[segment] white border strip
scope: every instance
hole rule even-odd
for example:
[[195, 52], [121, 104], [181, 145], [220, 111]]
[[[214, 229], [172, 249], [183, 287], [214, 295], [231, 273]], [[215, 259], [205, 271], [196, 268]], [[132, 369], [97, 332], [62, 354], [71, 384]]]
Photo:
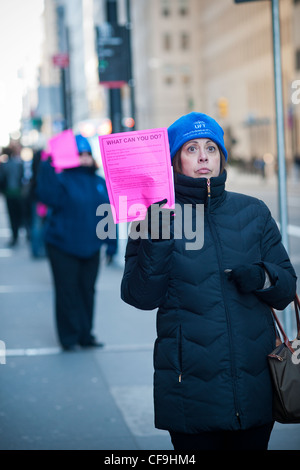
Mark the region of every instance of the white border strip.
[[300, 227], [298, 226], [292, 225], [288, 225], [288, 231], [289, 235], [294, 236], [300, 238]]
[[[47, 348], [34, 348], [6, 349], [6, 356], [9, 357], [40, 356], [47, 355], [54, 355], [64, 353], [63, 349], [59, 347], [49, 347]], [[147, 351], [152, 351], [153, 349], [154, 343], [147, 344], [135, 344], [113, 345], [109, 345], [102, 348], [83, 348], [77, 352], [97, 351], [106, 352], [124, 352]]]

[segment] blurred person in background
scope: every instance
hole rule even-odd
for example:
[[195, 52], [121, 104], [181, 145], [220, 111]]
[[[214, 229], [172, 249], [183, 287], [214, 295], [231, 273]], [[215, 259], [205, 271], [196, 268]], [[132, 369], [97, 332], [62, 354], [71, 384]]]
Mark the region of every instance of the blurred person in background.
[[[273, 427], [272, 404], [273, 392], [267, 357], [275, 348], [276, 334], [270, 306], [282, 310], [294, 299], [296, 290], [296, 275], [282, 242], [280, 232], [267, 206], [259, 199], [225, 190], [227, 151], [224, 144], [224, 131], [215, 120], [203, 113], [191, 113], [176, 120], [168, 129], [176, 198], [175, 221], [170, 209], [160, 209], [168, 219], [171, 236], [152, 236], [151, 205], [143, 225], [146, 236], [135, 239], [129, 236], [125, 258], [125, 267], [121, 288], [122, 300], [140, 309], [148, 310], [157, 309], [157, 337], [154, 350], [154, 389], [155, 423], [157, 428], [168, 430], [175, 450], [266, 450]], [[178, 237], [176, 218], [186, 220], [185, 205], [192, 206], [192, 225], [197, 227], [197, 205], [204, 206], [203, 222], [200, 226], [204, 231], [204, 244], [198, 249], [187, 248], [188, 239], [182, 223]]]
[[[96, 173], [97, 167], [92, 155], [91, 147], [87, 139], [80, 135], [76, 135], [76, 140], [81, 166], [64, 170], [57, 174], [49, 161], [40, 163], [37, 178], [36, 194], [39, 201], [47, 205], [48, 210], [45, 234], [46, 248], [53, 276], [55, 289], [55, 305], [57, 332], [61, 346], [66, 351], [75, 351], [83, 347], [102, 347], [103, 343], [99, 342], [93, 334], [95, 285], [100, 265], [100, 248], [104, 242], [97, 237], [96, 228], [99, 219], [96, 215], [96, 209], [101, 204], [109, 204], [105, 180]], [[105, 239], [111, 255], [116, 251], [116, 239]]]
[[7, 160], [1, 163], [0, 164], [0, 179], [2, 191], [6, 200], [7, 209], [11, 230], [11, 238], [8, 244], [8, 247], [13, 247], [17, 244], [19, 236], [19, 231], [22, 226], [24, 221], [22, 183], [24, 171], [23, 162], [20, 155], [21, 149], [21, 145], [16, 141], [12, 141], [9, 146], [3, 150], [3, 154], [7, 155]]
[[45, 238], [45, 224], [47, 213], [47, 206], [39, 201], [36, 196], [36, 189], [37, 177], [39, 165], [41, 160], [42, 150], [38, 150], [34, 152], [32, 161], [31, 172], [31, 177], [29, 185], [28, 196], [28, 203], [30, 207], [31, 217], [30, 221], [31, 223], [30, 238], [30, 242], [31, 254], [33, 258], [43, 258], [46, 256], [45, 243], [44, 236]]
[[296, 180], [300, 180], [300, 154], [297, 153], [294, 157], [294, 162], [295, 172]]

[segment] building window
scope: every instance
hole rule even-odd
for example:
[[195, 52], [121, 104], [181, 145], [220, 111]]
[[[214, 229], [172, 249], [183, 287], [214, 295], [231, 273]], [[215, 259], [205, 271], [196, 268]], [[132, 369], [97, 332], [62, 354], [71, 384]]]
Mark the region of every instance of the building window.
[[162, 15], [166, 17], [169, 16], [170, 16], [170, 10], [168, 8], [164, 7], [163, 7], [162, 11]]
[[188, 15], [188, 0], [179, 0], [179, 13], [181, 16], [185, 16]]
[[161, 0], [161, 9], [162, 15], [166, 17], [169, 16], [170, 16], [171, 12], [170, 8], [170, 4], [169, 0]]
[[185, 50], [189, 48], [190, 42], [190, 38], [189, 34], [185, 33], [181, 33], [180, 42], [181, 49]]
[[172, 43], [171, 39], [171, 35], [169, 33], [165, 33], [163, 37], [163, 46], [164, 50], [170, 50], [171, 48], [171, 43]]
[[180, 8], [179, 10], [179, 14], [182, 16], [184, 16], [188, 15], [188, 9], [186, 8]]
[[189, 84], [190, 86], [192, 81], [192, 77], [191, 73], [192, 73], [190, 66], [186, 65], [185, 65], [183, 66], [182, 66], [180, 71], [181, 73], [181, 77], [183, 85], [188, 86]]
[[163, 71], [164, 83], [168, 86], [172, 85], [174, 82], [174, 67], [171, 65], [165, 65], [163, 69]]
[[300, 70], [300, 49], [297, 49], [296, 52], [296, 70]]
[[182, 83], [186, 86], [191, 84], [191, 76], [189, 75], [182, 75]]
[[172, 85], [174, 80], [173, 81], [173, 77], [169, 76], [165, 76], [164, 79], [165, 84], [168, 86]]

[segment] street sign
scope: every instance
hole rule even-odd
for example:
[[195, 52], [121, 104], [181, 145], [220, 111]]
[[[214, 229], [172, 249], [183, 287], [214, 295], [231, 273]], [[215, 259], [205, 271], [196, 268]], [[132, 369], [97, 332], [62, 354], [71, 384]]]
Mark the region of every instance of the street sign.
[[52, 59], [53, 64], [60, 68], [68, 68], [69, 66], [69, 54], [67, 53], [58, 53], [53, 56]]
[[129, 54], [129, 31], [126, 27], [111, 23], [105, 23], [102, 25], [96, 27], [97, 46], [99, 79], [101, 84], [109, 88], [119, 88], [130, 81]]

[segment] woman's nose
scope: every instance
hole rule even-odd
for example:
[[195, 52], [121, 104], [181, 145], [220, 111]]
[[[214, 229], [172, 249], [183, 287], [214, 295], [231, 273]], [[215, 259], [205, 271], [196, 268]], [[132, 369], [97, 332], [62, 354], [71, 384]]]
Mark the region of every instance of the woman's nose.
[[208, 161], [208, 158], [206, 153], [204, 152], [206, 151], [200, 150], [199, 156], [198, 159], [200, 161]]

